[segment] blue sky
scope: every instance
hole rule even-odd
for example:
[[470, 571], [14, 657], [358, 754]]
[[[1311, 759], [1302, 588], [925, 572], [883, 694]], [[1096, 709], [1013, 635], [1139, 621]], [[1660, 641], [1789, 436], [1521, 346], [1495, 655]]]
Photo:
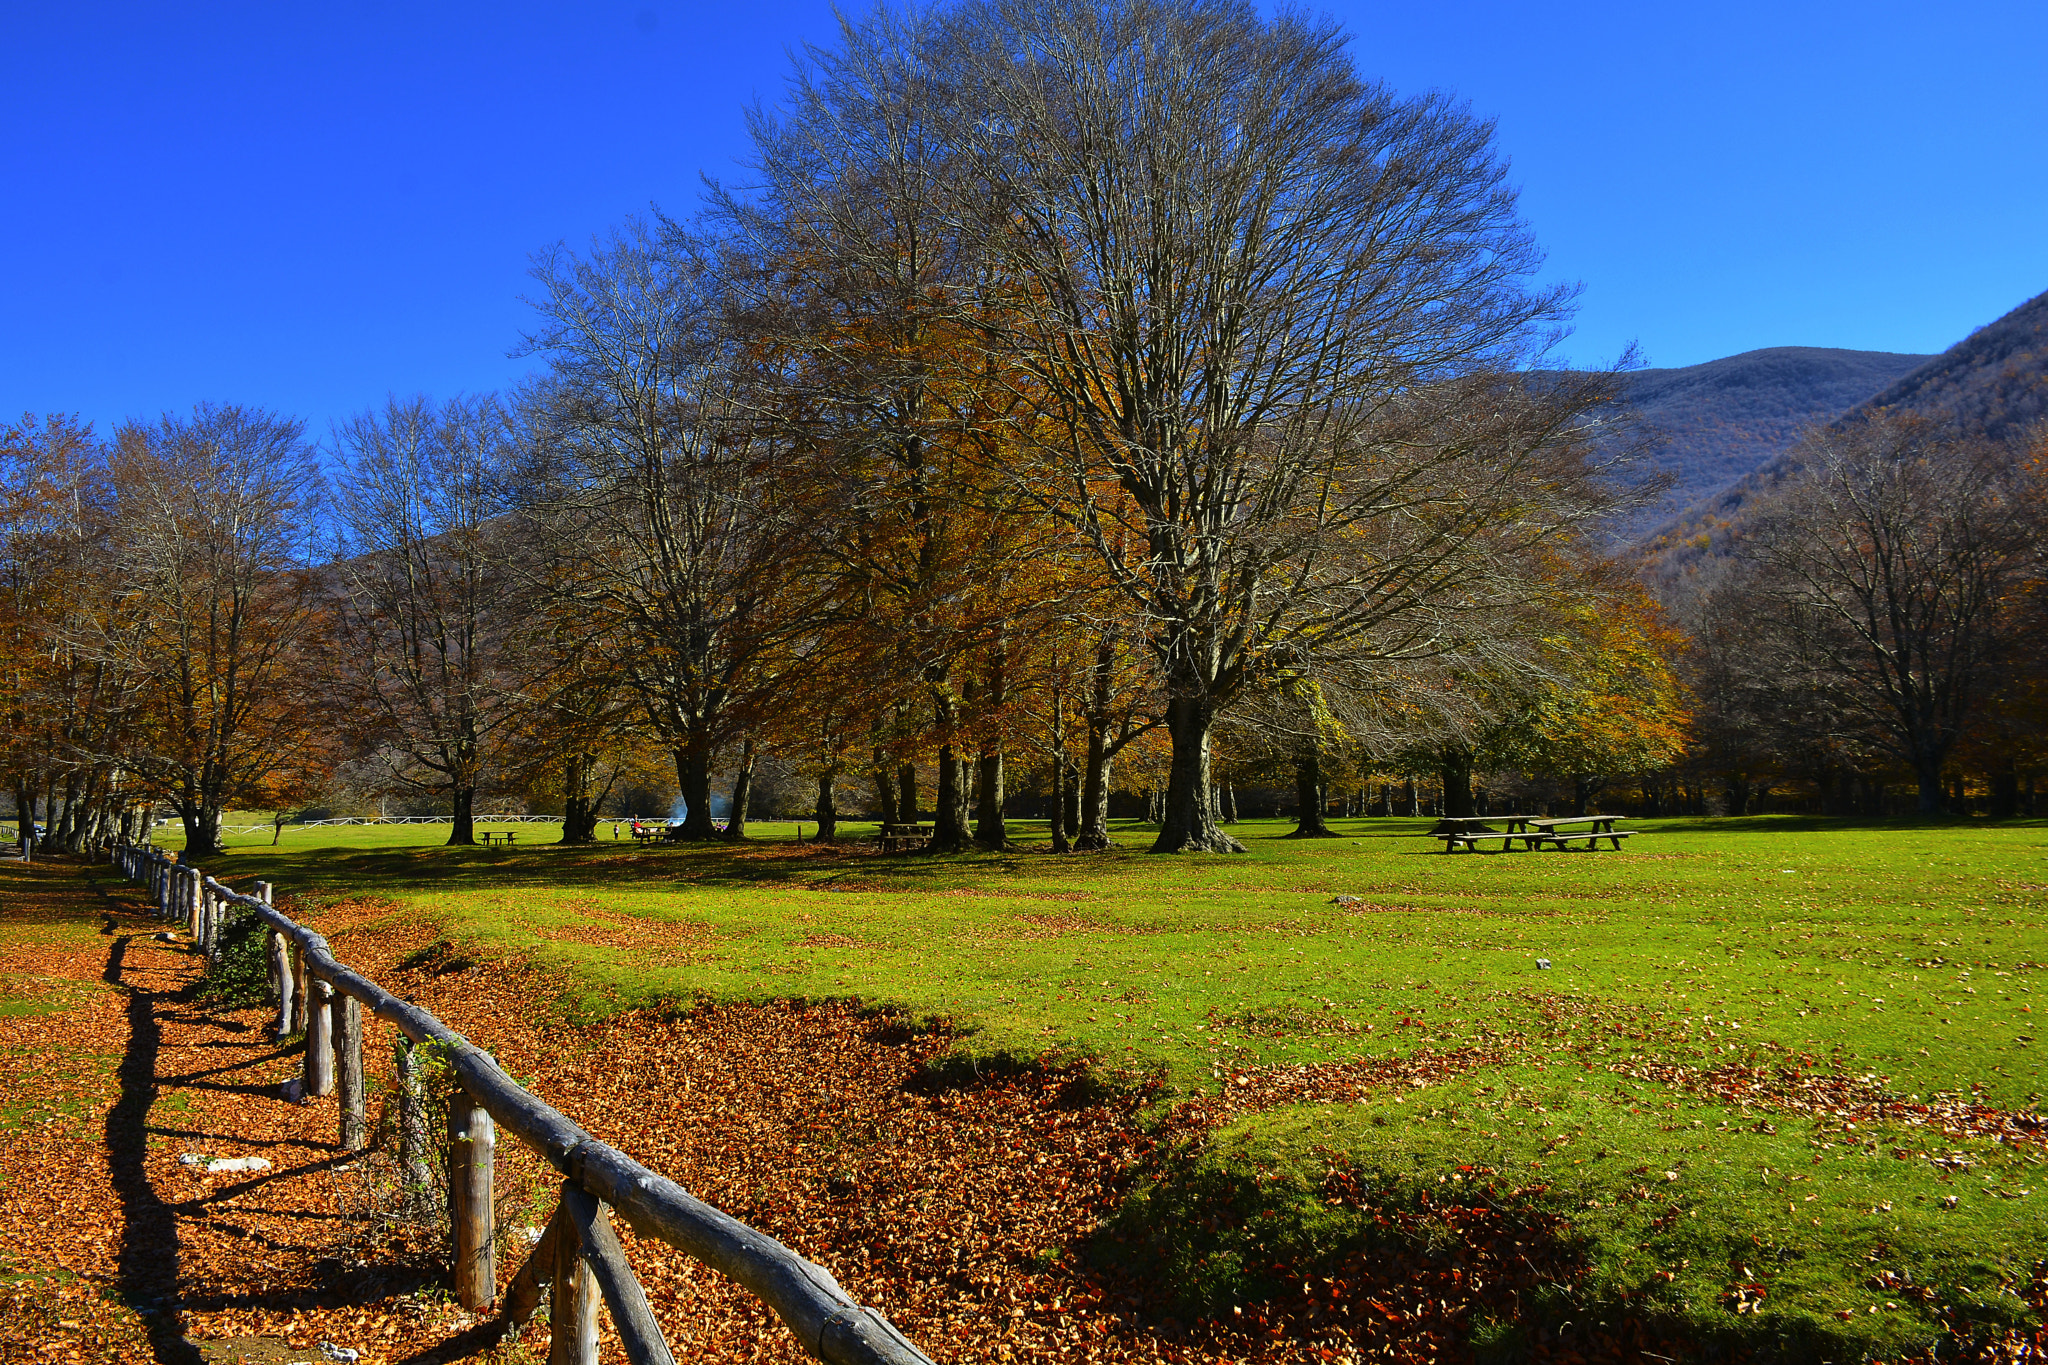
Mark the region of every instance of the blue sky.
[[[703, 171], [743, 180], [743, 105], [779, 97], [791, 45], [833, 35], [830, 6], [791, 0], [713, 7], [658, 0], [564, 4], [140, 5], [13, 2], [0, 13], [0, 414], [73, 410], [101, 425], [210, 400], [255, 404], [307, 417], [314, 430], [391, 392], [445, 395], [512, 383], [532, 362], [516, 358], [528, 253], [556, 239], [578, 243], [650, 203], [687, 213]], [[1446, 87], [1494, 119], [1553, 275], [1585, 284], [1572, 360], [1603, 363], [1635, 340], [1650, 365], [1683, 365], [1772, 344], [1935, 352], [2048, 286], [2048, 4], [2032, 0], [1936, 5], [1802, 3], [1693, 5], [1439, 0], [1434, 5], [1333, 4], [1362, 70], [1407, 91]]]

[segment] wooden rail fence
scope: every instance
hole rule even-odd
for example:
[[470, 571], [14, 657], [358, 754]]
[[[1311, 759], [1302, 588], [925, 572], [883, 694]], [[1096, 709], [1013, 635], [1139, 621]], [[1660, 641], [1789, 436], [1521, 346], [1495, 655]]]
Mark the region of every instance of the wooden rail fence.
[[415, 1188], [425, 1183], [426, 1132], [417, 1046], [432, 1045], [457, 1079], [445, 1133], [455, 1295], [465, 1309], [486, 1309], [497, 1299], [493, 1199], [494, 1136], [500, 1127], [531, 1146], [564, 1177], [559, 1205], [499, 1303], [499, 1316], [513, 1331], [530, 1320], [549, 1291], [552, 1365], [596, 1365], [600, 1297], [634, 1365], [672, 1365], [673, 1357], [609, 1221], [614, 1212], [642, 1236], [658, 1238], [734, 1279], [773, 1309], [812, 1356], [835, 1365], [931, 1365], [930, 1359], [876, 1312], [855, 1304], [827, 1271], [595, 1138], [511, 1080], [491, 1057], [417, 1006], [398, 999], [334, 958], [325, 938], [272, 908], [270, 884], [258, 882], [256, 896], [236, 893], [170, 853], [125, 842], [115, 848], [114, 863], [128, 879], [146, 886], [158, 917], [183, 924], [197, 949], [217, 960], [230, 917], [253, 914], [263, 925], [279, 1037], [304, 1032], [301, 1095], [338, 1097], [340, 1146], [359, 1150], [366, 1142], [362, 1009], [393, 1023], [407, 1040], [398, 1061], [400, 1170]]

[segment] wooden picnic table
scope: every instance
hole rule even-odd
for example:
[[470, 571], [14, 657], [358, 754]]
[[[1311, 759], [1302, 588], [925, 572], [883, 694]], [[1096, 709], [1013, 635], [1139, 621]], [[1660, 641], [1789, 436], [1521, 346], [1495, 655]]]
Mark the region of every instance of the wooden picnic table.
[[1524, 839], [1526, 848], [1530, 822], [1538, 817], [1522, 815], [1504, 815], [1485, 817], [1443, 817], [1432, 836], [1444, 841], [1443, 851], [1448, 854], [1461, 846], [1477, 851], [1481, 839], [1501, 838], [1501, 851], [1507, 851], [1516, 838]]
[[928, 846], [933, 833], [933, 827], [909, 823], [883, 823], [878, 831], [877, 838], [883, 852], [922, 850]]
[[[1543, 817], [1527, 815], [1507, 815], [1487, 817], [1444, 817], [1432, 835], [1443, 842], [1443, 852], [1448, 854], [1462, 847], [1476, 852], [1484, 839], [1500, 838], [1500, 851], [1509, 851], [1519, 839], [1524, 851], [1550, 847], [1562, 850], [1583, 839], [1586, 849], [1597, 848], [1597, 840], [1607, 838], [1614, 849], [1620, 849], [1620, 840], [1630, 836], [1632, 832], [1613, 828], [1618, 816], [1598, 815], [1567, 817]], [[1573, 826], [1587, 826], [1583, 829], [1565, 828]]]
[[[1583, 840], [1588, 851], [1597, 848], [1597, 841], [1602, 838], [1610, 840], [1613, 849], [1619, 850], [1623, 838], [1629, 837], [1634, 831], [1616, 830], [1614, 826], [1618, 816], [1608, 815], [1542, 818], [1530, 821], [1542, 841], [1530, 847], [1552, 846], [1564, 851], [1572, 841]], [[1565, 826], [1588, 826], [1584, 829], [1568, 830]]]
[[478, 834], [482, 843], [487, 846], [496, 843], [510, 845], [516, 841], [515, 832], [509, 830], [500, 832], [483, 831]]

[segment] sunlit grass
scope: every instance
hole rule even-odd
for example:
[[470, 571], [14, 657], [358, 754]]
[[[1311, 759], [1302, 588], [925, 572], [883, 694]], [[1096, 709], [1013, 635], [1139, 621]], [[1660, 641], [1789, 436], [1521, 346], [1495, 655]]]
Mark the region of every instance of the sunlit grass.
[[[1337, 840], [1283, 841], [1288, 821], [1245, 821], [1246, 857], [1148, 857], [1149, 830], [1124, 826], [1116, 852], [1056, 857], [1042, 850], [1042, 826], [1019, 825], [1019, 851], [949, 857], [833, 852], [795, 843], [793, 823], [757, 823], [749, 845], [558, 848], [552, 827], [523, 825], [515, 848], [445, 849], [446, 826], [326, 828], [240, 841], [219, 871], [273, 880], [308, 903], [366, 893], [436, 923], [473, 953], [520, 955], [559, 969], [565, 1010], [586, 1014], [665, 999], [853, 996], [954, 1022], [972, 1054], [1090, 1055], [1107, 1071], [1163, 1077], [1169, 1095], [1212, 1090], [1236, 1071], [1481, 1048], [1490, 1064], [1393, 1108], [1388, 1096], [1246, 1119], [1217, 1158], [1295, 1172], [1261, 1199], [1312, 1188], [1306, 1168], [1339, 1151], [1424, 1187], [1464, 1164], [1527, 1172], [1534, 1130], [1466, 1120], [1494, 1105], [1540, 1106], [1585, 1155], [1540, 1198], [1567, 1210], [1591, 1246], [1595, 1286], [1646, 1294], [1675, 1314], [1727, 1315], [1719, 1293], [1745, 1269], [1775, 1286], [1762, 1319], [1742, 1314], [1741, 1328], [1872, 1345], [1920, 1340], [1932, 1327], [1923, 1305], [1869, 1289], [1873, 1250], [1999, 1317], [2017, 1308], [1999, 1278], [2023, 1278], [2048, 1245], [2025, 1156], [1982, 1142], [1954, 1209], [1938, 1204], [1951, 1180], [1924, 1160], [1847, 1159], [1798, 1116], [1767, 1126], [1691, 1091], [1626, 1079], [1616, 1068], [1645, 1061], [1704, 1070], [1732, 1063], [1862, 1077], [1901, 1096], [1973, 1090], [1981, 1103], [2017, 1109], [2040, 1099], [2034, 983], [2048, 957], [2048, 830], [2042, 823], [1878, 825], [1761, 819], [1642, 821], [1625, 851], [1440, 855], [1422, 820], [1339, 821]], [[1624, 1193], [1682, 1162], [1686, 1225], [1647, 1231]], [[1769, 1244], [1772, 1266], [1740, 1264], [1740, 1249]]]

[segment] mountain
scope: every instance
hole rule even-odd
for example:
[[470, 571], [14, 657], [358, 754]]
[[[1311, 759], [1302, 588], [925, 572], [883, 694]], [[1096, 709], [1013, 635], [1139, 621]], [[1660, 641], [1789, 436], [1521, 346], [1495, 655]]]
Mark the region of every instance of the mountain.
[[1831, 419], [1927, 364], [1930, 356], [1808, 347], [1777, 347], [1751, 351], [1689, 367], [1641, 370], [1625, 376], [1625, 396], [1642, 419], [1666, 442], [1651, 458], [1673, 481], [1665, 495], [1615, 527], [1619, 539], [1633, 540], [1760, 467], [1792, 443], [1806, 426]]
[[[2002, 440], [2017, 440], [2048, 415], [2048, 292], [2030, 300], [1864, 398], [1844, 405], [1833, 418], [1836, 426], [1879, 407], [1955, 420], [1967, 430]], [[1640, 540], [1645, 577], [1667, 600], [1688, 579], [1697, 577], [1739, 536], [1745, 508], [1780, 487], [1803, 468], [1789, 440], [1733, 482], [1700, 499]]]
[[1954, 418], [1967, 429], [2001, 440], [2017, 438], [2048, 415], [2048, 292], [2044, 292], [1982, 328], [1858, 406], [1848, 417], [1879, 407]]

